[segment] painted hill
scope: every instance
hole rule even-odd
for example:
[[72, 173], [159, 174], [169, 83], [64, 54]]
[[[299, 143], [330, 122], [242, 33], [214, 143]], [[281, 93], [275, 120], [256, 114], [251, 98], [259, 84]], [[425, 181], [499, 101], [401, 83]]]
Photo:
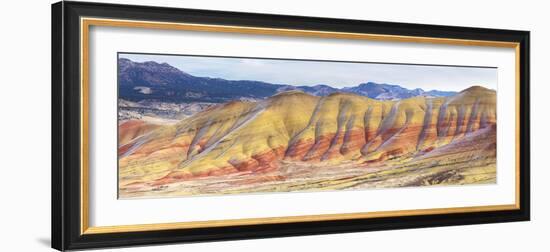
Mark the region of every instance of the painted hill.
[[[172, 125], [159, 126], [141, 131], [133, 126], [131, 134], [120, 129], [126, 141], [119, 146], [119, 171], [120, 183], [123, 190], [137, 186], [159, 186], [202, 177], [218, 176], [245, 172], [259, 173], [281, 170], [285, 163], [321, 165], [328, 167], [347, 163], [360, 164], [374, 164], [389, 160], [414, 160], [443, 157], [435, 160], [437, 164], [472, 156], [485, 150], [492, 156], [496, 146], [496, 92], [482, 87], [471, 87], [451, 97], [430, 98], [419, 96], [397, 101], [381, 101], [350, 93], [334, 93], [320, 98], [300, 91], [287, 91], [258, 102], [236, 101], [214, 106]], [[141, 136], [135, 137], [135, 132], [143, 132]], [[467, 154], [460, 154], [461, 149]]]
[[234, 100], [249, 100], [253, 101], [267, 98], [281, 92], [296, 90], [318, 96], [325, 96], [339, 92], [346, 92], [381, 100], [396, 100], [417, 96], [440, 97], [453, 95], [457, 92], [440, 91], [434, 90], [427, 92], [421, 89], [410, 90], [397, 85], [381, 84], [370, 82], [354, 87], [339, 89], [322, 84], [313, 86], [297, 86], [282, 84], [275, 84], [251, 80], [227, 80], [219, 78], [199, 77], [188, 74], [166, 63], [159, 63], [151, 61], [141, 63], [132, 61], [124, 58], [120, 58], [118, 75], [119, 85], [119, 98], [130, 101], [137, 102], [145, 100], [180, 103], [198, 102], [211, 103], [222, 103]]

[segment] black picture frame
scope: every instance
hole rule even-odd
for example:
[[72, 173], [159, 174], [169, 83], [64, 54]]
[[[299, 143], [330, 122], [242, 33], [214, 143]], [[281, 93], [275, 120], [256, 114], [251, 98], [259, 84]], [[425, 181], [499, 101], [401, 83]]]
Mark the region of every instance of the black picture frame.
[[[474, 224], [520, 221], [528, 221], [530, 217], [530, 142], [529, 31], [521, 31], [430, 25], [293, 16], [157, 7], [94, 3], [70, 2], [66, 1], [52, 4], [52, 146], [52, 199], [51, 203], [52, 221], [52, 247], [59, 250], [65, 250], [167, 243], [244, 239], [352, 232]], [[81, 118], [80, 101], [80, 18], [88, 16], [106, 18], [146, 20], [162, 22], [179, 22], [224, 25], [341, 32], [474, 40], [487, 40], [519, 43], [519, 120], [520, 124], [519, 137], [519, 174], [519, 209], [507, 210], [389, 217], [341, 220], [299, 222], [184, 229], [93, 234], [81, 234], [81, 172], [79, 168], [81, 160], [80, 137]]]

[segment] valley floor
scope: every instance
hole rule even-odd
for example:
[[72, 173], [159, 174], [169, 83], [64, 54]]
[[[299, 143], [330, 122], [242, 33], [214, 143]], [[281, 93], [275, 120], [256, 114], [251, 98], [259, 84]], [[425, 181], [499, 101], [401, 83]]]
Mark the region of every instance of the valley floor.
[[194, 195], [212, 195], [246, 193], [259, 193], [305, 191], [340, 190], [349, 190], [375, 188], [411, 187], [441, 185], [487, 184], [496, 182], [496, 160], [494, 155], [480, 157], [468, 151], [457, 153], [445, 153], [432, 157], [405, 157], [381, 163], [358, 165], [352, 162], [333, 165], [281, 161], [281, 166], [278, 170], [261, 174], [250, 172], [246, 172], [217, 176], [206, 177], [153, 187], [148, 186], [137, 189], [121, 189], [118, 195], [122, 198], [149, 198]]

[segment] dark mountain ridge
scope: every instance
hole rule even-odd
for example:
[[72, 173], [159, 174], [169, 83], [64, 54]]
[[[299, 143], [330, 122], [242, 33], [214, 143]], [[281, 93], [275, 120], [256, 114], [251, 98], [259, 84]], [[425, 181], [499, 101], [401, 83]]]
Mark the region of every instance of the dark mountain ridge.
[[336, 92], [348, 92], [380, 100], [398, 100], [421, 95], [433, 97], [453, 95], [457, 92], [432, 90], [427, 92], [419, 88], [412, 90], [404, 88], [398, 85], [382, 84], [371, 82], [363, 83], [354, 87], [347, 87], [340, 89], [322, 84], [314, 86], [297, 86], [281, 84], [274, 84], [260, 81], [246, 80], [228, 80], [219, 78], [201, 77], [191, 75], [166, 63], [160, 63], [149, 61], [140, 63], [124, 58], [118, 58], [118, 70], [119, 98], [131, 101], [153, 100], [157, 101], [178, 103], [185, 102], [198, 102], [221, 103], [233, 100], [253, 100], [264, 99], [278, 93], [293, 90], [298, 90], [317, 96], [326, 96]]

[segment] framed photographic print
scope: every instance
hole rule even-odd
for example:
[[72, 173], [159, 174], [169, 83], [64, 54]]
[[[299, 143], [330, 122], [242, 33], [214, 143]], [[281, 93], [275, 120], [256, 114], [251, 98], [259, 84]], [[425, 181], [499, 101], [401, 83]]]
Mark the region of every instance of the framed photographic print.
[[62, 250], [163, 243], [240, 239], [518, 221], [529, 221], [529, 31], [520, 31], [258, 14], [64, 1], [52, 5], [52, 248]]

